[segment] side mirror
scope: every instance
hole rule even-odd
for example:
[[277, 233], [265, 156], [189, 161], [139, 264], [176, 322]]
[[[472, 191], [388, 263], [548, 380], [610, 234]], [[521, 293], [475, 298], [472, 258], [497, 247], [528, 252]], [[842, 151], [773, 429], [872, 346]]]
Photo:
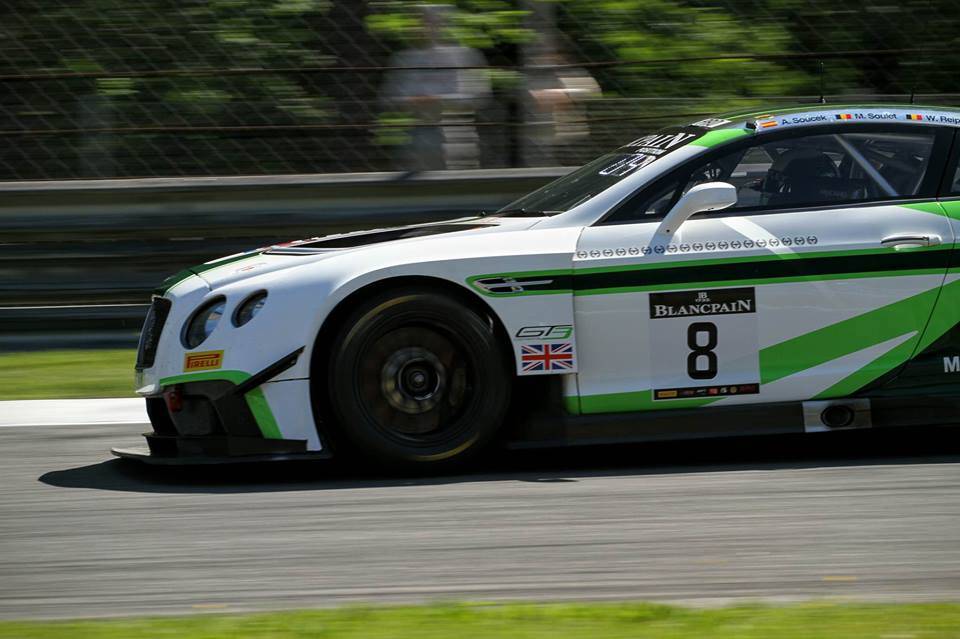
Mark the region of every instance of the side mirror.
[[694, 186], [685, 194], [667, 214], [658, 229], [659, 234], [674, 234], [681, 224], [696, 213], [725, 209], [737, 203], [737, 190], [733, 185], [723, 182], [710, 182]]

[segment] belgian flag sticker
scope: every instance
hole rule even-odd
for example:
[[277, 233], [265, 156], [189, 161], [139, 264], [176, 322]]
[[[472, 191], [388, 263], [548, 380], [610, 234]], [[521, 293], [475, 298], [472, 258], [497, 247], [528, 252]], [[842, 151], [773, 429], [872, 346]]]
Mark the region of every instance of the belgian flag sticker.
[[919, 121], [923, 119], [923, 116], [919, 114], [908, 114], [907, 116], [906, 114], [906, 119], [910, 120]]
[[842, 114], [837, 114], [835, 115], [835, 119], [840, 120], [849, 120], [853, 119], [853, 114], [844, 113]]

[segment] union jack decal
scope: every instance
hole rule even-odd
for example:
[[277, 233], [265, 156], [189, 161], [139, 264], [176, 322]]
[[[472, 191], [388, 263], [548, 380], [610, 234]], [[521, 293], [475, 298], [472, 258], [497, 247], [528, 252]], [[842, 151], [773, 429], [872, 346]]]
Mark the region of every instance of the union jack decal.
[[523, 345], [521, 351], [521, 358], [522, 372], [555, 371], [572, 371], [574, 366], [573, 343], [553, 343], [551, 344], [541, 344]]

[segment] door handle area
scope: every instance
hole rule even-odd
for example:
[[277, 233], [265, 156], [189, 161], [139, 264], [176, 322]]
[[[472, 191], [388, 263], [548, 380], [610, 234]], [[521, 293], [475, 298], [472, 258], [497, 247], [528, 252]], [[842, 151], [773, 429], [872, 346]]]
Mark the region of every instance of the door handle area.
[[941, 244], [941, 240], [940, 236], [934, 235], [904, 235], [900, 236], [892, 236], [882, 239], [880, 243], [883, 247], [892, 248], [897, 251], [902, 248], [923, 247], [935, 246]]

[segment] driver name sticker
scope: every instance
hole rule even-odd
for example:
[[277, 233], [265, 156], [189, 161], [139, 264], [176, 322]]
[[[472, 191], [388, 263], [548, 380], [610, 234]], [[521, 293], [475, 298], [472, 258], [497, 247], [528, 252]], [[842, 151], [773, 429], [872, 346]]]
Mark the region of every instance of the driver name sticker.
[[960, 126], [960, 114], [953, 111], [925, 110], [917, 112], [916, 108], [905, 109], [878, 107], [866, 107], [858, 110], [842, 111], [826, 109], [776, 115], [768, 114], [756, 117], [751, 124], [757, 132], [782, 127], [872, 122], [888, 123], [893, 122], [902, 122], [920, 124], [935, 124], [951, 126]]
[[760, 391], [757, 309], [755, 287], [730, 288], [651, 293], [649, 297], [651, 376], [654, 401], [756, 394]]

